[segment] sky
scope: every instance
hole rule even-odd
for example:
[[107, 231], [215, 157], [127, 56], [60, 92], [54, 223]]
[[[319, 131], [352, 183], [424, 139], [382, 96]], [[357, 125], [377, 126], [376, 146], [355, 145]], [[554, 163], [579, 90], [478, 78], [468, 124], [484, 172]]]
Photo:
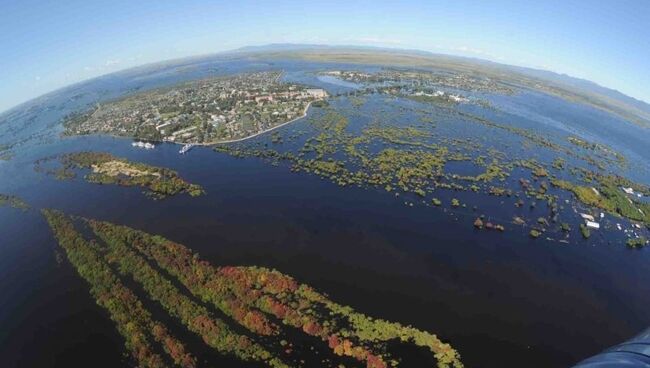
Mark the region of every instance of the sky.
[[605, 0], [483, 1], [454, 0], [450, 1], [383, 1], [298, 1], [280, 0], [270, 1], [130, 0], [70, 0], [62, 1], [40, 0], [0, 0], [0, 112], [35, 97], [70, 84], [126, 68], [158, 61], [228, 50], [244, 46], [274, 43], [300, 43], [342, 45], [361, 45], [406, 48], [480, 58], [508, 64], [540, 68], [590, 80], [650, 103], [650, 1], [642, 0], [609, 1]]

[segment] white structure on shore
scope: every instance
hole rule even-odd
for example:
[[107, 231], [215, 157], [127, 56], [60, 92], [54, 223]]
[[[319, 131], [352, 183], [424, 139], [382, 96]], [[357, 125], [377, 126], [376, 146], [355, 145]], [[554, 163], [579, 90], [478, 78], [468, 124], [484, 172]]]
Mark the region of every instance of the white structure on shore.
[[328, 96], [327, 92], [323, 89], [313, 88], [309, 89], [306, 89], [306, 93], [312, 97], [317, 98], [324, 98]]

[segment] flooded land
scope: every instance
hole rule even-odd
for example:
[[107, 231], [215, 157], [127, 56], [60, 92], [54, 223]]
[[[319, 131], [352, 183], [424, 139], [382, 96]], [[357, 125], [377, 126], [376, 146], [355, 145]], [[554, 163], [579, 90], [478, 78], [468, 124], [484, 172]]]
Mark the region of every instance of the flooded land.
[[650, 325], [648, 274], [650, 227], [650, 132], [645, 115], [626, 106], [531, 77], [465, 61], [365, 52], [308, 51], [219, 56], [152, 66], [109, 75], [47, 95], [0, 116], [0, 284], [5, 299], [0, 306], [0, 355], [7, 366], [186, 367], [567, 367], [628, 338]]
[[[152, 299], [160, 303], [166, 312], [177, 318], [189, 330], [201, 336], [206, 344], [224, 354], [231, 354], [244, 361], [261, 363], [271, 367], [286, 367], [305, 364], [305, 358], [295, 361], [304, 351], [294, 352], [296, 342], [290, 341], [297, 331], [321, 341], [310, 348], [323, 365], [332, 365], [336, 356], [349, 357], [373, 368], [396, 366], [401, 359], [387, 351], [388, 342], [411, 344], [428, 349], [438, 367], [462, 367], [457, 352], [447, 344], [442, 343], [435, 335], [396, 323], [373, 319], [332, 301], [312, 288], [274, 270], [255, 267], [213, 267], [187, 248], [165, 239], [113, 224], [84, 219], [82, 223], [90, 228], [106, 247], [84, 239], [70, 219], [60, 212], [45, 210], [44, 214], [61, 246], [78, 272], [91, 285], [91, 292], [99, 305], [107, 309], [126, 341], [126, 346], [140, 367], [165, 367], [167, 358], [182, 367], [195, 367], [196, 360], [180, 340], [172, 336], [164, 325], [154, 321], [132, 290], [126, 287], [111, 267], [118, 267], [121, 277], [132, 277]], [[209, 311], [214, 308], [226, 315], [228, 319], [248, 331], [239, 333]], [[191, 296], [176, 288], [165, 275], [172, 275], [190, 292]], [[168, 357], [163, 358], [155, 352], [154, 342], [161, 344]]]

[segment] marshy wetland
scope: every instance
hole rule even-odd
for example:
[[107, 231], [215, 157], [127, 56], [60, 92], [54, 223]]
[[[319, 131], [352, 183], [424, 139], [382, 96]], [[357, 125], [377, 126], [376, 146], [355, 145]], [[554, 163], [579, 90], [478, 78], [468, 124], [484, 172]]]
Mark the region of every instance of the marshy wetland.
[[[270, 58], [207, 61], [108, 76], [45, 98], [2, 117], [0, 202], [0, 278], [6, 301], [0, 308], [2, 358], [10, 366], [204, 366], [461, 367], [534, 367], [567, 366], [637, 333], [650, 324], [647, 278], [650, 250], [645, 247], [650, 223], [648, 129], [592, 107], [514, 83], [438, 71], [432, 75], [419, 69]], [[201, 78], [257, 71], [282, 71], [282, 81], [327, 90], [329, 98], [311, 105], [305, 118], [241, 142], [194, 148], [181, 156], [178, 145], [158, 142], [154, 150], [135, 149], [128, 138], [87, 135], [61, 137], [65, 117], [105, 101]]]

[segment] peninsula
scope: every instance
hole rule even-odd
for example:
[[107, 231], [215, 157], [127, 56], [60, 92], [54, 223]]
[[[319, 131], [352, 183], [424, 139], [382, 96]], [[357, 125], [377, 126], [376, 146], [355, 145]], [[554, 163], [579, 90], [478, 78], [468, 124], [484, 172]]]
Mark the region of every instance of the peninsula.
[[243, 140], [271, 130], [305, 116], [310, 103], [328, 97], [327, 93], [322, 89], [280, 82], [283, 73], [276, 71], [267, 71], [212, 78], [189, 82], [170, 87], [140, 93], [96, 106], [91, 110], [68, 116], [64, 121], [65, 135], [103, 134], [138, 138], [144, 140], [199, 144], [223, 143]]

